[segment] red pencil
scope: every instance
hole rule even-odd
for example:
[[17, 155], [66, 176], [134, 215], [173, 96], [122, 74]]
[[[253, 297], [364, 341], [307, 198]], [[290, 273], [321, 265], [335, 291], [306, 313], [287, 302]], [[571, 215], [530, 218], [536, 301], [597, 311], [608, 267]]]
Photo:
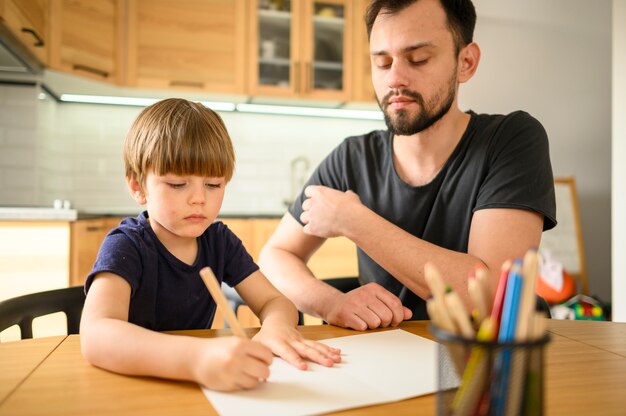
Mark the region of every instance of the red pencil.
[[491, 313], [491, 317], [495, 324], [496, 332], [495, 336], [497, 337], [501, 319], [502, 311], [506, 289], [509, 271], [511, 267], [512, 263], [509, 259], [502, 264], [498, 283]]

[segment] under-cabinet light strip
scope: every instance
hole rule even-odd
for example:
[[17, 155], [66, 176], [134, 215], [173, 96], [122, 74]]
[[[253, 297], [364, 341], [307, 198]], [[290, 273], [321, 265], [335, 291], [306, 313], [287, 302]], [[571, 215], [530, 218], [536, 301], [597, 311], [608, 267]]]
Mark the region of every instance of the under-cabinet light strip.
[[252, 104], [237, 104], [237, 111], [250, 113], [273, 114], [288, 115], [321, 117], [355, 119], [378, 120], [383, 120], [383, 116], [380, 111], [328, 108], [310, 107], [287, 106]]
[[[215, 111], [232, 112], [234, 111], [246, 113], [304, 116], [370, 120], [383, 120], [383, 116], [381, 112], [376, 110], [363, 110], [330, 108], [272, 105], [220, 102], [201, 101], [202, 104]], [[61, 102], [76, 103], [102, 104], [136, 106], [148, 106], [160, 100], [156, 98], [124, 97], [118, 96], [105, 96], [74, 94], [62, 94], [60, 97]]]

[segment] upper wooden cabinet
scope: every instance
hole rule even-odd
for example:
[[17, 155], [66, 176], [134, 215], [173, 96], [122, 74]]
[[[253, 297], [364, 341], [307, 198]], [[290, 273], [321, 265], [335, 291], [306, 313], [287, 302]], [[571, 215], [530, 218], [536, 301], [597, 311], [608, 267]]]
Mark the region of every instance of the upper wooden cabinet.
[[127, 73], [129, 85], [150, 88], [168, 88], [202, 90], [212, 92], [243, 93], [245, 88], [245, 30], [246, 26], [245, 9], [247, 1], [241, 0], [128, 0], [128, 52]]
[[47, 65], [48, 35], [48, 0], [0, 0], [0, 19], [4, 25], [42, 64]]
[[123, 44], [125, 0], [50, 0], [50, 21], [51, 25], [50, 36], [49, 66], [55, 69], [115, 84], [123, 84]]
[[281, 96], [288, 97], [327, 100], [349, 100], [351, 96], [351, 86], [352, 56], [351, 52], [352, 32], [352, 0], [252, 0], [250, 7], [251, 26], [249, 48], [250, 58], [249, 73], [250, 91], [251, 95]]
[[354, 46], [353, 51], [354, 71], [352, 97], [352, 101], [367, 102], [376, 102], [375, 94], [371, 78], [371, 63], [369, 49], [369, 41], [367, 36], [367, 32], [364, 20], [365, 12], [370, 0], [354, 0], [355, 15], [354, 22]]

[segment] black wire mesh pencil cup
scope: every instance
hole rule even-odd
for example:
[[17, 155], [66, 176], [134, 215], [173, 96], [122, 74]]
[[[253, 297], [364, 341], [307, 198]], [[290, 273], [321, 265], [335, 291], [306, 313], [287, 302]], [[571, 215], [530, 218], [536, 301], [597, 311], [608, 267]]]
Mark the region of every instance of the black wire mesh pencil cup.
[[482, 342], [475, 339], [467, 339], [430, 324], [429, 329], [438, 343], [438, 375], [437, 416], [460, 415], [542, 415], [544, 411], [544, 356], [545, 348], [551, 337], [546, 333], [531, 341], [502, 343], [494, 342]]

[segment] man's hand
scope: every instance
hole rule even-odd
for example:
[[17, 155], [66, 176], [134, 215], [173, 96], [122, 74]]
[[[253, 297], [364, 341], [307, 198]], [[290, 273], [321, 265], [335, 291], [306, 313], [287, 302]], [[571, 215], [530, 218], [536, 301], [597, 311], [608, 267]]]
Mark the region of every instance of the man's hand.
[[412, 316], [412, 312], [402, 305], [401, 301], [394, 295], [376, 283], [369, 283], [345, 294], [341, 294], [337, 301], [333, 302], [323, 318], [330, 324], [360, 330], [372, 329], [380, 327], [397, 326], [404, 320], [408, 319]]
[[361, 205], [360, 199], [355, 193], [350, 190], [343, 192], [323, 186], [312, 185], [305, 188], [304, 192], [307, 198], [302, 205], [303, 211], [299, 219], [306, 225], [302, 228], [306, 234], [312, 235], [324, 238], [329, 238], [343, 235], [341, 229], [350, 218], [350, 214], [356, 205]]

